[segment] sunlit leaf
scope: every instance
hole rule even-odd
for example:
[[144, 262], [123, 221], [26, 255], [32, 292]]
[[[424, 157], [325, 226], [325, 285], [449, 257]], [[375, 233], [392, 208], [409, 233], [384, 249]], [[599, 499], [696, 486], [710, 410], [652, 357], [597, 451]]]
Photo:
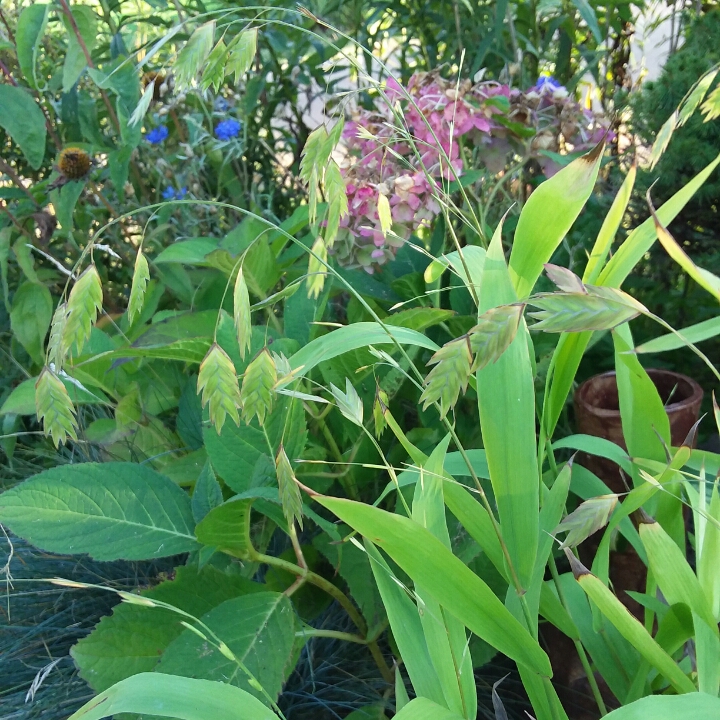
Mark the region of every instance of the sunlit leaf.
[[392, 216], [389, 201], [386, 195], [378, 193], [377, 210], [383, 235], [387, 235], [392, 226]]

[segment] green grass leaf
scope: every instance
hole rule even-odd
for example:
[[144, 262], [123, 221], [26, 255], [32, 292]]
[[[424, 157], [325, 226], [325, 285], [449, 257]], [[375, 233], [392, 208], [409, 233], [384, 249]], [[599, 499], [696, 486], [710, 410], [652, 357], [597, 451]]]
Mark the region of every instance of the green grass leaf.
[[720, 700], [705, 693], [689, 693], [680, 696], [664, 695], [645, 697], [606, 715], [606, 720], [677, 720], [681, 718], [691, 718], [695, 720], [714, 720], [720, 716]]
[[222, 682], [217, 682], [153, 673], [140, 673], [120, 682], [94, 698], [73, 714], [68, 720], [98, 720], [122, 713], [135, 713], [186, 720], [237, 720], [239, 712], [254, 720], [277, 720], [277, 716], [261, 702], [247, 692]]
[[188, 495], [168, 479], [143, 464], [113, 463], [84, 463], [53, 468], [35, 476], [0, 495], [0, 520], [14, 532], [43, 550], [60, 553], [86, 553], [98, 560], [136, 560], [166, 557], [195, 549], [197, 545], [193, 533], [194, 524]]
[[432, 534], [412, 520], [356, 502], [318, 495], [317, 501], [385, 551], [415, 582], [420, 584], [445, 609], [481, 638], [517, 662], [542, 675], [551, 676], [550, 663], [545, 653], [527, 631], [510, 613], [498, 599], [490, 588]]
[[605, 143], [600, 143], [596, 148], [564, 168], [550, 179], [545, 181], [533, 192], [523, 208], [518, 222], [509, 263], [511, 277], [518, 298], [523, 300], [530, 294], [543, 269], [583, 208], [595, 184]]

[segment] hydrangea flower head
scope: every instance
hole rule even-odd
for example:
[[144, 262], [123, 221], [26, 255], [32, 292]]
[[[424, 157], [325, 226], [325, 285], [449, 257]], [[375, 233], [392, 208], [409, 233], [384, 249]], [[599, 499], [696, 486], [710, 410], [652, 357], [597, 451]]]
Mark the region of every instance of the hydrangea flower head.
[[231, 119], [227, 119], [219, 122], [215, 129], [215, 136], [222, 141], [227, 141], [239, 135], [241, 124], [237, 120]]
[[145, 137], [148, 142], [152, 144], [161, 144], [169, 135], [169, 131], [166, 125], [161, 125], [145, 134]]

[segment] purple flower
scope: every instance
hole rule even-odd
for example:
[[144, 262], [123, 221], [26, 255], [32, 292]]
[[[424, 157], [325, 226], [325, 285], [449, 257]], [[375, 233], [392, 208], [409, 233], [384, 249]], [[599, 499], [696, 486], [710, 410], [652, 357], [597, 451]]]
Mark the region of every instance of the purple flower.
[[220, 122], [215, 129], [215, 136], [222, 141], [227, 141], [235, 137], [239, 134], [242, 125], [237, 120], [231, 119], [227, 119]]
[[161, 144], [168, 137], [169, 133], [168, 129], [165, 125], [161, 125], [145, 134], [145, 137], [148, 142], [152, 144]]

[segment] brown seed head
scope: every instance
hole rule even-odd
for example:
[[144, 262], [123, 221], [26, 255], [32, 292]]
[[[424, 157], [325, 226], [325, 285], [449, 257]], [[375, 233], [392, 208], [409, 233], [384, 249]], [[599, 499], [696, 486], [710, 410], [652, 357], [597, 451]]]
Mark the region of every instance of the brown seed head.
[[90, 171], [92, 162], [89, 154], [85, 151], [76, 147], [69, 147], [62, 150], [59, 156], [57, 165], [63, 176], [69, 180], [79, 180], [85, 177]]

